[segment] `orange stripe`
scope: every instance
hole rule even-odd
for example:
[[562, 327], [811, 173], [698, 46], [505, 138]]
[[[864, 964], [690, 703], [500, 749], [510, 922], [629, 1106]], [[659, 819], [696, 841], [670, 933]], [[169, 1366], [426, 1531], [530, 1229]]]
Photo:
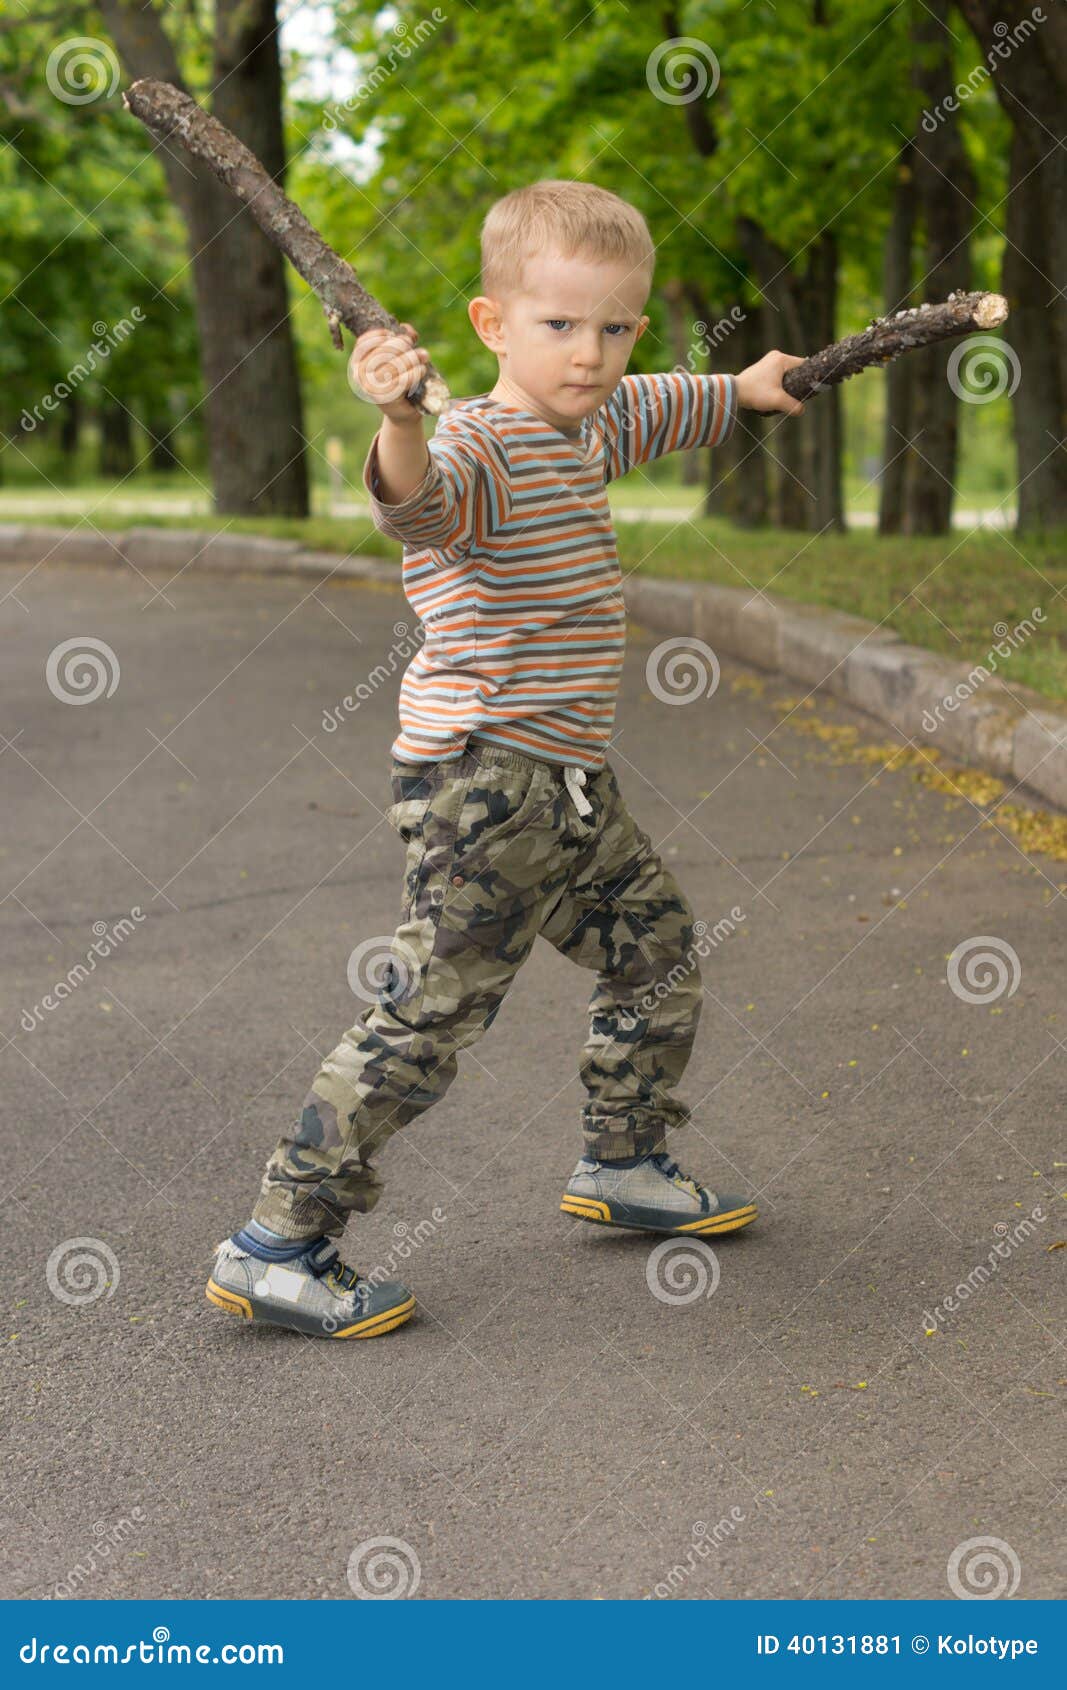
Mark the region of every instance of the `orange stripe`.
[[[407, 597], [431, 636], [406, 669], [400, 693], [401, 730], [393, 751], [425, 760], [461, 750], [470, 731], [486, 727], [516, 746], [600, 767], [611, 730], [625, 625], [620, 572], [605, 484], [606, 471], [643, 464], [670, 451], [722, 442], [729, 419], [729, 378], [673, 372], [652, 376], [626, 375], [608, 402], [589, 418], [584, 442], [574, 446], [537, 417], [481, 396], [458, 402], [438, 423], [423, 493], [392, 531], [408, 530], [403, 571]], [[411, 711], [432, 713], [439, 734], [410, 717]], [[373, 503], [377, 526], [389, 522], [389, 509]], [[374, 498], [371, 456], [363, 480]], [[518, 690], [530, 700], [522, 706], [508, 700]], [[504, 518], [494, 533], [489, 525], [498, 511]]]

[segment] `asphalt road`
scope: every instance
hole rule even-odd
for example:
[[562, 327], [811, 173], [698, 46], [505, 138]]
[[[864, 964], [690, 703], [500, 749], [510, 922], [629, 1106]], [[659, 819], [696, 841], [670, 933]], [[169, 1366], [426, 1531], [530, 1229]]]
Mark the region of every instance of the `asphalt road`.
[[[558, 1197], [579, 1152], [576, 1064], [590, 980], [540, 946], [446, 1099], [387, 1147], [384, 1200], [346, 1234], [347, 1256], [365, 1271], [391, 1260], [419, 1298], [417, 1318], [375, 1342], [340, 1344], [245, 1328], [202, 1298], [215, 1243], [247, 1216], [263, 1162], [324, 1054], [359, 1013], [345, 970], [357, 942], [392, 930], [403, 850], [383, 819], [398, 677], [389, 677], [327, 733], [321, 719], [388, 657], [411, 613], [388, 589], [187, 573], [173, 583], [84, 568], [3, 569], [2, 861], [5, 1378], [2, 1596], [346, 1598], [376, 1571], [374, 1539], [397, 1539], [395, 1579], [414, 1597], [945, 1597], [985, 1578], [1024, 1599], [1064, 1594], [1064, 1276], [1067, 1048], [1062, 966], [1067, 865], [1023, 853], [970, 806], [873, 764], [837, 762], [774, 703], [798, 688], [726, 664], [715, 695], [678, 707], [653, 697], [644, 666], [659, 637], [633, 631], [614, 764], [633, 808], [678, 872], [709, 928], [736, 908], [743, 916], [704, 965], [707, 1004], [685, 1091], [696, 1113], [673, 1152], [704, 1181], [759, 1193], [761, 1220], [698, 1264], [706, 1279], [649, 1289], [650, 1236], [610, 1233], [561, 1216]], [[111, 695], [71, 704], [57, 646], [87, 636], [110, 647]], [[995, 939], [1004, 970], [985, 986], [948, 984], [948, 956], [978, 935]], [[884, 728], [819, 699], [818, 714], [885, 742]]]

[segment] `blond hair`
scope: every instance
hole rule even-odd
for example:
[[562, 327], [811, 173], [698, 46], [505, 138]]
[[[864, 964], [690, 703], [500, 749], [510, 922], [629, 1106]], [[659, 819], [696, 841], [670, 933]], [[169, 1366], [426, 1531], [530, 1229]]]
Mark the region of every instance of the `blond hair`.
[[610, 191], [587, 182], [549, 178], [515, 190], [494, 203], [483, 221], [481, 233], [482, 292], [494, 298], [521, 288], [525, 259], [547, 247], [558, 249], [565, 257], [583, 257], [595, 262], [624, 261], [633, 269], [646, 268], [650, 289], [656, 253], [646, 221], [636, 208]]

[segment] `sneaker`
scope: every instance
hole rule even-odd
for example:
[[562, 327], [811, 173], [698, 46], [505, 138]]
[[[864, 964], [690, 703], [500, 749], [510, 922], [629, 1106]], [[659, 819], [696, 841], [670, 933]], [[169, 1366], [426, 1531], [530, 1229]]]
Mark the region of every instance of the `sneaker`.
[[307, 1335], [338, 1338], [365, 1338], [382, 1334], [407, 1321], [414, 1310], [415, 1298], [402, 1283], [391, 1281], [376, 1285], [359, 1276], [355, 1269], [341, 1263], [338, 1250], [327, 1237], [312, 1241], [304, 1254], [283, 1262], [270, 1262], [251, 1254], [229, 1238], [219, 1244], [214, 1269], [207, 1283], [206, 1296], [214, 1305], [246, 1320], [289, 1328]]
[[665, 1152], [606, 1163], [583, 1156], [569, 1180], [560, 1207], [563, 1212], [585, 1220], [632, 1229], [703, 1236], [732, 1232], [750, 1224], [757, 1217], [757, 1205], [740, 1197], [716, 1194], [683, 1174]]

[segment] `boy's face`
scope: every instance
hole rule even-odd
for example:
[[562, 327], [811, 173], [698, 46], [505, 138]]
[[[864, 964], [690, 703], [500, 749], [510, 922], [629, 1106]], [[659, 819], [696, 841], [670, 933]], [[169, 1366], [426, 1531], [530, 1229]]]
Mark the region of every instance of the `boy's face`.
[[491, 397], [531, 411], [562, 431], [573, 431], [584, 417], [606, 402], [624, 374], [632, 347], [648, 325], [649, 317], [642, 314], [649, 292], [647, 273], [624, 262], [597, 262], [548, 250], [526, 258], [521, 289], [496, 299], [481, 296], [470, 302], [469, 315], [479, 337], [498, 356], [501, 372]]

